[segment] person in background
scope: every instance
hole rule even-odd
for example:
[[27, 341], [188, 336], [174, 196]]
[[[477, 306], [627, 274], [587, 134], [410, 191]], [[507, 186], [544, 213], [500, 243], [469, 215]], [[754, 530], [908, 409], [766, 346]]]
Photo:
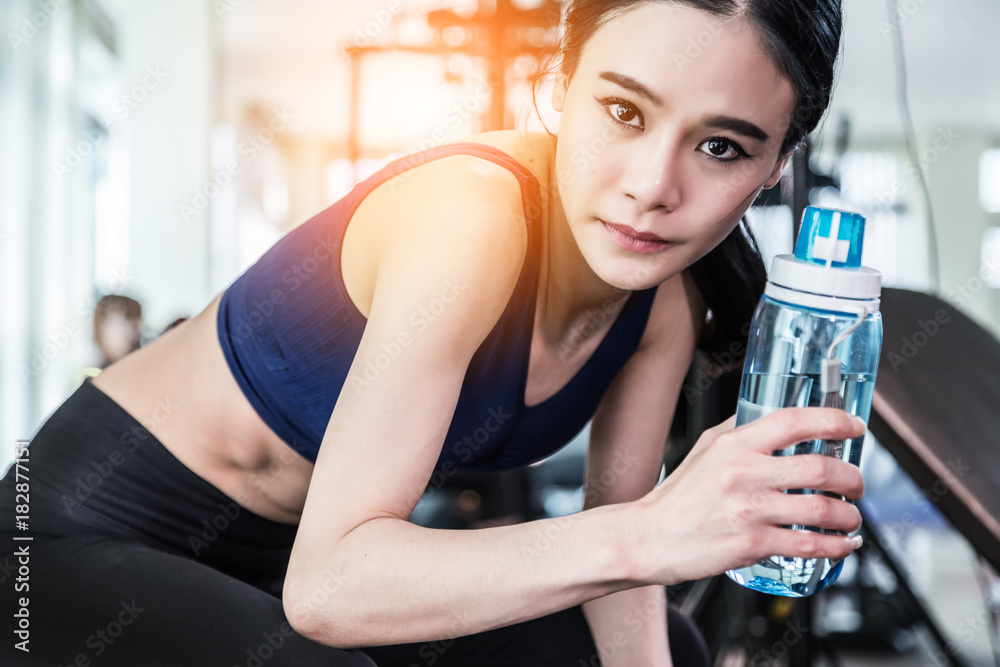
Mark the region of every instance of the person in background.
[[134, 299], [123, 295], [109, 294], [101, 297], [95, 307], [93, 318], [93, 339], [96, 355], [95, 365], [83, 369], [79, 379], [81, 383], [87, 377], [94, 377], [107, 367], [126, 355], [139, 349], [142, 341], [143, 323], [142, 305]]

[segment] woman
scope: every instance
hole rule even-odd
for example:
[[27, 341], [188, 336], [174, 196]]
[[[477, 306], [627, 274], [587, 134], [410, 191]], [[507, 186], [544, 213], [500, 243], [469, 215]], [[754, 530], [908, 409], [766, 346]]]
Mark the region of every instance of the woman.
[[[781, 525], [802, 524], [853, 532], [861, 523], [855, 507], [832, 497], [785, 495], [782, 488], [818, 488], [856, 500], [864, 486], [857, 468], [825, 456], [772, 457], [770, 452], [808, 438], [854, 438], [864, 427], [841, 410], [788, 409], [737, 429], [732, 419], [706, 433], [677, 471], [655, 489], [672, 411], [697, 342], [729, 345], [763, 288], [761, 261], [736, 225], [762, 188], [774, 186], [793, 147], [815, 127], [828, 101], [841, 24], [838, 1], [709, 0], [624, 2], [578, 0], [569, 9], [553, 103], [563, 114], [558, 137], [495, 132], [398, 162], [283, 239], [201, 314], [114, 365], [74, 395], [40, 430], [32, 445], [32, 654], [45, 664], [100, 659], [102, 664], [448, 664], [643, 665], [706, 664], [705, 656], [669, 648], [664, 585], [713, 575], [770, 555], [843, 558], [858, 545], [852, 538], [786, 530]], [[430, 479], [462, 469], [497, 469], [529, 463], [560, 446], [593, 415], [588, 465], [587, 510], [568, 518], [470, 531], [436, 531], [408, 524], [409, 514]], [[3, 499], [13, 496], [8, 474]]]

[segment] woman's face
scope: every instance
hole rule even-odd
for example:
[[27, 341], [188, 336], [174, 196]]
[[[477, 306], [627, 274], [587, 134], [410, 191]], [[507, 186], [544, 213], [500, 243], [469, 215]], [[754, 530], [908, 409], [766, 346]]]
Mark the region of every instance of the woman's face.
[[771, 188], [780, 176], [784, 156], [779, 153], [797, 99], [794, 90], [763, 50], [754, 30], [742, 22], [727, 22], [700, 10], [664, 2], [648, 2], [606, 21], [585, 46], [570, 81], [557, 81], [553, 101], [562, 114], [557, 146], [555, 175], [566, 220], [580, 250], [593, 271], [607, 283], [625, 289], [641, 289], [659, 284], [705, 255], [732, 231], [763, 186]]

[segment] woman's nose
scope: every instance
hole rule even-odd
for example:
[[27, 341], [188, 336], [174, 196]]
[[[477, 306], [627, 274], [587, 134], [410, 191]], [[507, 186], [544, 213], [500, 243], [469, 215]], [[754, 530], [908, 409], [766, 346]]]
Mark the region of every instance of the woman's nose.
[[627, 197], [635, 201], [638, 207], [638, 213], [649, 211], [669, 212], [678, 209], [682, 200], [682, 192], [680, 166], [680, 149], [677, 141], [668, 137], [652, 138], [639, 144], [628, 160], [627, 167], [622, 176], [622, 187]]

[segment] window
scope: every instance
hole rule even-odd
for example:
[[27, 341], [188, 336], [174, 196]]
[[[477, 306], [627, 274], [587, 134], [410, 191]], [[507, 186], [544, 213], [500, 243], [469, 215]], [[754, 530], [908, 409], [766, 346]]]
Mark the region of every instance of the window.
[[979, 171], [979, 197], [982, 208], [989, 213], [1000, 213], [1000, 149], [992, 149], [983, 152], [980, 158]]

